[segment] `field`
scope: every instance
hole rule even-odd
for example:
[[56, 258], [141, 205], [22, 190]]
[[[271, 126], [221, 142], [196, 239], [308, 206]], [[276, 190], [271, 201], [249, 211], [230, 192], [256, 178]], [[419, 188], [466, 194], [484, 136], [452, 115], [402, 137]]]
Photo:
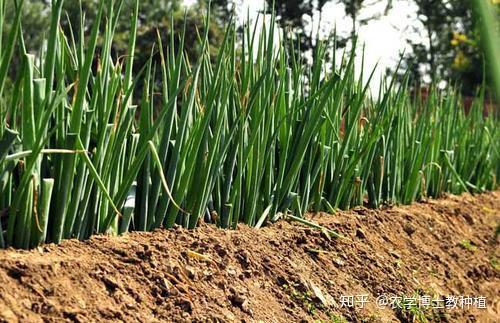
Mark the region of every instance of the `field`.
[[[62, 0], [52, 0], [50, 28], [40, 52], [28, 53], [23, 32], [22, 1], [15, 1], [14, 15], [5, 14], [6, 1], [0, 0], [0, 247], [1, 271], [0, 319], [11, 320], [140, 320], [217, 319], [207, 314], [210, 309], [228, 321], [240, 317], [250, 320], [280, 318], [287, 319], [361, 320], [361, 313], [337, 310], [321, 290], [333, 293], [366, 291], [373, 296], [384, 292], [470, 295], [491, 297], [488, 311], [450, 313], [460, 319], [470, 315], [486, 319], [498, 317], [498, 240], [498, 180], [500, 176], [500, 122], [497, 104], [485, 111], [485, 101], [496, 88], [482, 85], [467, 112], [457, 87], [430, 85], [426, 98], [414, 94], [409, 74], [399, 70], [383, 78], [378, 91], [370, 92], [370, 83], [376, 72], [356, 63], [357, 51], [346, 49], [340, 60], [335, 55], [335, 39], [316, 42], [310, 63], [278, 29], [273, 15], [239, 29], [232, 20], [226, 27], [222, 41], [215, 49], [209, 40], [210, 11], [205, 12], [203, 25], [196, 34], [198, 54], [194, 59], [186, 53], [186, 24], [165, 43], [159, 29], [157, 41], [151, 44], [151, 57], [143, 67], [135, 65], [140, 0], [136, 2], [130, 21], [127, 52], [116, 55], [113, 41], [124, 1], [100, 1], [95, 19], [88, 29], [82, 13], [74, 29], [63, 25]], [[437, 320], [434, 312], [421, 313], [413, 307], [405, 311], [389, 311], [386, 318], [403, 320]], [[484, 285], [476, 286], [470, 280], [483, 279]], [[335, 278], [348, 285], [335, 285]], [[496, 50], [491, 44], [487, 57]], [[313, 277], [314, 285], [303, 282]], [[435, 280], [423, 280], [430, 274]]]
[[[325, 227], [334, 228], [351, 240], [329, 240], [320, 232], [295, 223], [281, 222], [257, 231], [242, 224], [237, 230], [221, 230], [206, 224], [193, 231], [180, 228], [143, 233], [135, 232], [118, 238], [97, 236], [84, 243], [74, 240], [64, 241], [60, 246], [48, 245], [29, 251], [0, 252], [0, 318], [7, 320], [58, 322], [62, 320], [75, 322], [98, 321], [232, 321], [236, 320], [274, 322], [308, 321], [339, 322], [363, 321], [368, 322], [496, 322], [500, 313], [499, 292], [500, 288], [498, 236], [494, 235], [496, 225], [500, 219], [500, 192], [494, 192], [473, 197], [468, 194], [406, 206], [377, 210], [360, 207], [333, 216], [324, 214], [312, 218]], [[427, 296], [443, 300], [448, 296], [482, 296], [486, 298], [487, 310], [470, 306], [441, 309], [428, 308], [405, 310], [388, 306], [377, 308], [376, 297], [382, 294], [413, 297]], [[341, 307], [341, 295], [369, 295], [369, 302], [362, 308]]]

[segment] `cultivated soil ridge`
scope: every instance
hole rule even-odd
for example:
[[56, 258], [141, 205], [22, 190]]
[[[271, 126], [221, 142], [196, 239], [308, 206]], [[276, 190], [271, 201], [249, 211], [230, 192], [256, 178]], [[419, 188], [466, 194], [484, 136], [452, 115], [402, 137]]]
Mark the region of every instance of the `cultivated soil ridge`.
[[333, 215], [310, 215], [311, 220], [343, 234], [347, 239], [330, 239], [324, 232], [295, 223], [282, 221], [258, 231], [242, 225], [236, 230], [221, 230], [209, 225], [204, 225], [193, 231], [177, 228], [146, 233], [131, 233], [121, 237], [97, 236], [85, 242], [69, 240], [59, 245], [47, 245], [31, 251], [0, 250], [0, 321], [13, 322], [120, 322], [231, 322], [235, 321], [262, 322], [500, 322], [500, 258], [498, 230], [500, 221], [500, 191], [473, 196], [468, 194], [424, 201], [410, 206], [387, 207], [379, 211], [360, 207]]

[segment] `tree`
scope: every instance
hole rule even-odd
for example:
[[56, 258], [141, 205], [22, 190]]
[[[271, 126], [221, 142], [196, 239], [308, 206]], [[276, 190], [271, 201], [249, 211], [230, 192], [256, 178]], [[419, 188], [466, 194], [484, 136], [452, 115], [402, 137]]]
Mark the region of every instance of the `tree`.
[[[316, 8], [313, 0], [298, 0], [282, 1], [266, 0], [267, 4], [267, 13], [272, 13], [274, 9], [278, 24], [289, 33], [290, 37], [295, 43], [298, 42], [302, 50], [307, 50], [313, 48], [313, 38], [312, 31], [306, 31], [307, 24], [306, 17], [312, 19], [314, 11]], [[324, 6], [325, 1], [322, 2]]]
[[480, 48], [481, 36], [477, 24], [477, 18], [473, 13], [470, 1], [454, 0], [443, 1], [439, 0], [414, 0], [418, 7], [417, 16], [423, 28], [415, 27], [416, 32], [422, 31], [422, 41], [408, 41], [413, 50], [404, 58], [403, 65], [404, 69], [409, 69], [412, 81], [419, 85], [425, 76], [429, 76], [431, 81], [442, 80], [448, 80], [454, 85], [459, 85], [462, 93], [466, 95], [473, 95], [478, 86], [482, 84], [484, 77], [485, 65]]
[[[204, 23], [204, 15], [199, 13], [205, 13], [208, 1], [201, 0], [192, 8], [184, 9], [183, 0], [140, 0], [140, 7], [138, 21], [138, 33], [135, 57], [136, 61], [135, 68], [140, 69], [149, 58], [153, 44], [157, 42], [157, 29], [163, 41], [167, 44], [171, 33], [181, 33], [186, 18], [186, 34], [185, 47], [190, 58], [196, 57], [200, 50], [197, 37], [198, 33], [203, 33]], [[50, 0], [33, 0], [24, 2], [22, 25], [24, 38], [28, 52], [38, 53], [43, 44], [44, 36], [49, 32], [50, 22]], [[75, 33], [75, 40], [80, 42], [78, 32], [80, 19], [80, 5], [85, 18], [85, 31], [88, 32], [95, 19], [100, 2], [109, 0], [64, 0], [63, 15], [60, 22], [67, 35], [71, 27]], [[130, 17], [133, 13], [135, 1], [124, 0], [113, 44], [113, 53], [117, 56], [124, 55], [127, 48], [130, 29]], [[222, 26], [224, 17], [228, 17], [227, 12], [229, 12], [227, 0], [215, 0], [213, 6], [214, 17], [211, 21], [209, 28], [210, 41], [215, 51], [223, 36]], [[14, 12], [14, 1], [8, 1], [7, 14]], [[171, 28], [171, 17], [173, 17], [174, 29]], [[115, 8], [120, 1], [114, 0]]]
[[351, 18], [352, 22], [351, 34], [351, 38], [355, 37], [357, 28], [356, 26], [358, 13], [362, 7], [364, 0], [345, 0], [343, 1], [345, 8], [346, 14]]
[[358, 29], [357, 26], [366, 24], [373, 19], [378, 19], [383, 15], [376, 15], [370, 16], [362, 20], [358, 19], [360, 11], [368, 7], [381, 2], [387, 2], [386, 13], [390, 8], [393, 0], [374, 0], [370, 1], [362, 0], [298, 0], [284, 1], [266, 0], [268, 6], [267, 13], [272, 12], [273, 3], [275, 3], [274, 11], [278, 22], [283, 29], [290, 31], [291, 39], [295, 40], [300, 39], [299, 45], [303, 51], [307, 51], [313, 48], [316, 35], [316, 31], [312, 29], [310, 23], [317, 12], [321, 19], [325, 5], [332, 2], [338, 5], [343, 5], [346, 16], [350, 18], [351, 22], [351, 31], [349, 35], [337, 35], [336, 44], [338, 48], [342, 48], [355, 38]]
[[[232, 13], [233, 6], [237, 5], [236, 4], [234, 0], [211, 0], [211, 9], [213, 16], [214, 16], [219, 20], [220, 24], [224, 24], [228, 22], [228, 20]], [[208, 0], [205, 0], [205, 6], [207, 1]]]

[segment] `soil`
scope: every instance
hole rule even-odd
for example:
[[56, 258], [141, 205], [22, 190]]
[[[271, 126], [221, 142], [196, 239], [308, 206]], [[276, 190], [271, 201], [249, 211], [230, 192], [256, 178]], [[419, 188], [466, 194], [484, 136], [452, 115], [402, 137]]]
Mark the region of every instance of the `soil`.
[[[195, 321], [298, 322], [393, 322], [431, 321], [436, 322], [500, 322], [500, 237], [495, 236], [500, 220], [500, 191], [474, 196], [468, 194], [427, 201], [409, 206], [397, 206], [376, 210], [358, 208], [333, 215], [319, 214], [310, 216], [311, 220], [344, 235], [348, 239], [333, 239], [324, 232], [296, 222], [281, 221], [258, 231], [242, 225], [236, 230], [221, 230], [206, 224], [192, 231], [179, 228], [148, 233], [138, 232], [119, 237], [97, 236], [85, 242], [69, 240], [59, 245], [46, 245], [30, 251], [0, 250], [0, 321], [14, 322], [109, 321], [146, 322]], [[378, 306], [377, 299], [380, 295], [401, 296], [417, 299], [419, 306], [398, 306]], [[456, 308], [437, 308], [447, 295], [476, 300], [472, 305], [463, 300]], [[434, 300], [431, 306], [425, 306], [426, 294]], [[484, 297], [487, 309], [481, 309], [480, 297]], [[355, 301], [353, 308], [346, 305], [351, 299]]]

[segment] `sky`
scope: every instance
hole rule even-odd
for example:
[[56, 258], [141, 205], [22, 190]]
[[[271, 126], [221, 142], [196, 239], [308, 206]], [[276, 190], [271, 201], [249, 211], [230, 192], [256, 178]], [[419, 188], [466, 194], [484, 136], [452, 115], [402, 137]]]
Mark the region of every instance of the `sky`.
[[[359, 18], [370, 17], [379, 14], [381, 18], [370, 20], [367, 25], [358, 26], [359, 45], [364, 44], [365, 48], [365, 67], [370, 69], [377, 65], [377, 76], [385, 72], [386, 68], [395, 68], [401, 52], [410, 50], [406, 39], [420, 38], [417, 31], [421, 28], [418, 21], [416, 12], [417, 8], [413, 1], [405, 0], [393, 0], [392, 8], [385, 16], [386, 1], [364, 1], [369, 4], [360, 10]], [[339, 34], [346, 35], [350, 33], [352, 24], [350, 18], [346, 16], [343, 6], [335, 1], [330, 1], [325, 5], [321, 19], [320, 33], [327, 34], [336, 27]], [[263, 8], [264, 0], [236, 0], [240, 3], [236, 8], [241, 22], [246, 18], [247, 9], [249, 10], [251, 18], [255, 19], [259, 10]], [[318, 12], [310, 25], [313, 30], [317, 30], [320, 18]], [[377, 77], [372, 84], [372, 88], [378, 88], [378, 82]], [[186, 5], [192, 5], [197, 0], [185, 0]], [[361, 65], [361, 56], [356, 64]], [[367, 72], [364, 77], [369, 77]]]

